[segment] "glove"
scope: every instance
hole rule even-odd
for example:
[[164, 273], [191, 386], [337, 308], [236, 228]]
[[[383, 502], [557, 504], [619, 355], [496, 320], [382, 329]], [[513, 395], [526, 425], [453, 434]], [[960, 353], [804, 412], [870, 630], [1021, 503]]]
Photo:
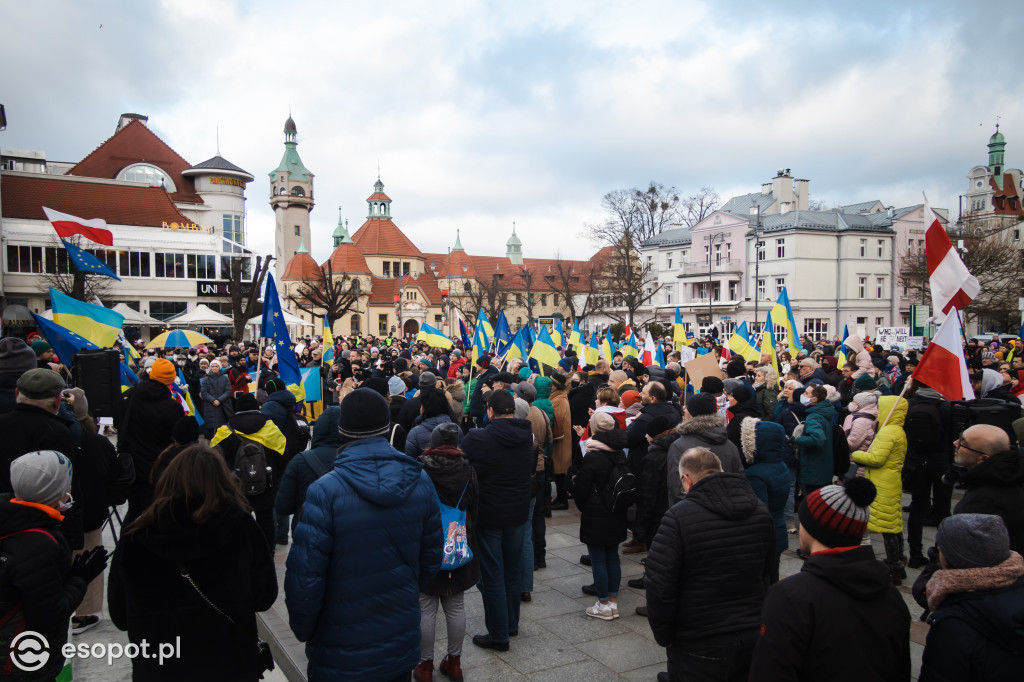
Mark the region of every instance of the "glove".
[[108, 561], [108, 554], [106, 550], [103, 546], [98, 546], [75, 557], [70, 570], [70, 576], [81, 578], [87, 583], [89, 583], [104, 572]]

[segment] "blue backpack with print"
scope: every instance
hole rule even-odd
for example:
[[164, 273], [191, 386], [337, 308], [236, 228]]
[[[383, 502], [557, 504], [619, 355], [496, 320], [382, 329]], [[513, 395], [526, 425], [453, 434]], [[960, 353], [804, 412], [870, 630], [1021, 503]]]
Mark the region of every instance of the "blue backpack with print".
[[452, 570], [466, 565], [472, 561], [473, 554], [469, 546], [466, 526], [467, 518], [467, 511], [458, 509], [461, 503], [469, 484], [468, 480], [456, 505], [452, 507], [444, 504], [440, 499], [435, 488], [435, 496], [439, 504], [442, 528], [444, 536], [443, 555], [441, 570]]

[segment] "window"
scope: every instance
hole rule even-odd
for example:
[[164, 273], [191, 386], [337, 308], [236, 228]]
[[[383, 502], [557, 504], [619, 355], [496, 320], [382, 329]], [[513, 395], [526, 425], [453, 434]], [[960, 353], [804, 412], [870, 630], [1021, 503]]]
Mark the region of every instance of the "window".
[[522, 318], [517, 316], [516, 321], [516, 330], [517, 330], [522, 327]]
[[666, 268], [671, 270], [673, 266], [673, 260], [674, 252], [668, 252], [666, 258]]
[[410, 263], [408, 262], [403, 262], [402, 265], [402, 272], [403, 276], [409, 276], [410, 274]]
[[552, 305], [557, 307], [559, 304], [559, 295], [557, 294], [553, 294], [553, 303]]
[[220, 259], [221, 274], [224, 280], [231, 279], [232, 268], [240, 268], [240, 280], [247, 282], [252, 280], [252, 261], [251, 257], [228, 257], [222, 256]]
[[876, 328], [884, 325], [884, 318], [882, 317], [876, 317], [875, 320], [875, 324]]
[[785, 258], [785, 239], [784, 238], [775, 240], [776, 250], [776, 256], [780, 259]]
[[876, 279], [876, 298], [880, 299], [884, 297], [883, 292], [885, 279], [880, 277]]
[[187, 311], [187, 303], [176, 301], [149, 301], [149, 314], [153, 317], [162, 321], [183, 313]]
[[697, 298], [705, 301], [708, 297], [708, 283], [699, 283], [697, 286]]
[[150, 254], [146, 252], [127, 252], [121, 251], [119, 254], [120, 265], [119, 272], [119, 276], [144, 277], [150, 277]]
[[867, 277], [858, 277], [858, 298], [862, 299], [866, 298]]
[[168, 174], [161, 169], [153, 165], [145, 163], [131, 164], [118, 174], [117, 179], [135, 182], [139, 182], [158, 187], [163, 187], [167, 192], [172, 193], [177, 192], [176, 187]]
[[712, 299], [715, 301], [721, 301], [721, 282], [714, 282], [712, 286]]
[[726, 250], [726, 258], [727, 262], [732, 260], [731, 259], [731, 242], [725, 244]]
[[350, 334], [357, 334], [361, 331], [360, 327], [361, 323], [360, 316], [357, 314], [353, 314], [350, 319]]
[[37, 247], [8, 245], [7, 250], [7, 271], [14, 273], [39, 273], [43, 272], [43, 247]]
[[463, 286], [464, 290], [464, 292], [468, 293], [472, 293], [472, 286], [470, 282], [466, 281]]
[[294, 228], [294, 235], [297, 236], [301, 236], [301, 229], [299, 225], [295, 225]]
[[759, 300], [763, 300], [767, 297], [766, 288], [766, 279], [757, 279], [757, 296]]
[[804, 323], [803, 332], [815, 340], [819, 340], [828, 336], [829, 330], [829, 320], [826, 318], [805, 318]]
[[710, 256], [710, 246], [705, 244], [704, 249], [704, 259], [706, 264], [710, 264], [711, 261]]
[[294, 186], [291, 191], [292, 196], [306, 196], [303, 188], [299, 186]]
[[518, 306], [522, 306], [523, 304], [523, 298], [522, 294], [516, 293], [518, 294], [515, 294], [516, 305]]
[[680, 263], [685, 263], [688, 259], [688, 250], [684, 250], [680, 252]]
[[785, 287], [785, 278], [775, 278], [775, 295], [777, 299], [780, 295]]
[[179, 278], [184, 278], [186, 275], [186, 263], [185, 254], [163, 253], [154, 253], [154, 277]]
[[672, 297], [673, 299], [672, 293], [670, 289], [666, 289], [665, 294], [666, 303], [670, 304], [673, 302]]
[[379, 314], [378, 319], [378, 332], [380, 335], [384, 335], [388, 334], [388, 314]]
[[192, 279], [216, 279], [216, 257], [213, 255], [191, 254], [187, 254], [187, 267], [188, 277]]
[[411, 300], [413, 301], [418, 300], [417, 292], [415, 291], [407, 291], [406, 294], [406, 300]]
[[866, 257], [867, 243], [867, 239], [860, 239], [859, 246], [859, 254], [861, 258]]
[[[65, 249], [58, 249], [51, 247], [44, 248], [44, 271], [51, 274], [69, 274], [73, 271]], [[7, 247], [10, 249], [19, 247]]]
[[541, 306], [546, 306], [547, 304], [547, 295], [542, 293], [541, 298]]
[[241, 245], [245, 243], [244, 233], [242, 227], [242, 216], [234, 214], [222, 214], [222, 231], [224, 239], [238, 243], [233, 245], [227, 241], [224, 242], [223, 247], [224, 251], [230, 253], [241, 253], [242, 249]]
[[885, 240], [877, 240], [877, 252], [878, 258], [884, 258], [884, 254]]
[[722, 244], [715, 244], [715, 264], [720, 266], [722, 261]]
[[765, 242], [756, 242], [757, 256], [757, 260], [762, 261], [766, 260]]
[[739, 281], [729, 281], [729, 300], [733, 301], [738, 300], [739, 296], [738, 287], [739, 289]]
[[653, 263], [653, 256], [651, 255], [647, 255], [646, 259], [647, 265], [648, 270], [652, 267]]
[[862, 325], [866, 324], [867, 317], [857, 317], [857, 323], [858, 325]]
[[396, 279], [399, 275], [401, 263], [396, 261], [397, 262], [393, 262], [392, 269], [393, 274]]
[[390, 277], [390, 262], [384, 261], [382, 265], [382, 269], [383, 277]]

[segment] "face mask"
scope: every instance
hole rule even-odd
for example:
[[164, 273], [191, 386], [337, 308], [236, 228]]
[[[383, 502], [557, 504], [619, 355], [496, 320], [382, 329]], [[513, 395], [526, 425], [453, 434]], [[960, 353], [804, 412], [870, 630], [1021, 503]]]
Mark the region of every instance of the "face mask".
[[57, 510], [62, 513], [63, 513], [71, 509], [74, 504], [74, 500], [69, 492], [65, 501], [58, 503]]
[[806, 395], [801, 395], [800, 400], [800, 401], [803, 405], [808, 406], [811, 404], [810, 401], [810, 397]]

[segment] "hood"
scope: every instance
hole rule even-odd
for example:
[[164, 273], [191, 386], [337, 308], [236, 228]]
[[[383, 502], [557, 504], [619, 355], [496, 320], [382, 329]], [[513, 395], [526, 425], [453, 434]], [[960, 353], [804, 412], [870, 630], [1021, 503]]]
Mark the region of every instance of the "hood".
[[693, 501], [719, 516], [729, 520], [739, 520], [748, 518], [758, 506], [758, 500], [744, 474], [728, 473], [716, 473], [702, 479], [692, 486], [686, 498]]
[[334, 467], [342, 473], [347, 484], [351, 486], [361, 498], [384, 507], [395, 507], [406, 499], [416, 486], [423, 471], [420, 462], [393, 449], [385, 438], [375, 437], [361, 440], [350, 446], [335, 460]]
[[289, 390], [280, 390], [269, 394], [265, 403], [277, 403], [281, 405], [288, 414], [294, 411], [296, 404], [296, 398]]
[[338, 430], [341, 410], [339, 406], [331, 406], [324, 410], [314, 423], [311, 444], [311, 448], [326, 447], [338, 448], [343, 444], [343, 440]]
[[945, 399], [938, 391], [926, 386], [919, 386], [915, 394], [915, 397], [941, 401], [945, 401]]
[[259, 431], [270, 418], [266, 415], [254, 410], [250, 410], [236, 413], [229, 418], [228, 423], [233, 430], [246, 434], [251, 434]]
[[875, 402], [873, 402], [861, 407], [855, 402], [851, 402], [848, 406], [848, 410], [850, 414], [863, 414], [875, 416], [877, 419], [878, 413], [877, 397], [872, 394], [860, 394], [863, 395], [870, 395], [875, 398]]
[[547, 399], [550, 397], [553, 383], [549, 377], [539, 377], [535, 379], [534, 383], [537, 393], [536, 399]]
[[675, 429], [680, 436], [690, 435], [695, 436], [712, 444], [721, 444], [727, 440], [727, 435], [724, 417], [718, 414], [702, 415], [681, 422]]
[[465, 398], [465, 384], [460, 380], [456, 380], [453, 384], [447, 385], [445, 390], [450, 394], [453, 399], [462, 402]]
[[190, 517], [189, 508], [183, 499], [172, 504], [168, 514], [155, 525], [136, 533], [139, 542], [155, 555], [173, 561], [179, 560], [186, 562], [203, 560], [220, 551], [222, 547], [231, 543], [233, 538], [244, 532], [243, 526], [248, 515], [241, 509], [233, 505], [228, 505], [216, 512], [202, 524], [196, 524]]
[[679, 438], [679, 434], [676, 430], [672, 430], [653, 439], [649, 447], [649, 454], [653, 448], [659, 448], [667, 452], [671, 445]]
[[770, 463], [781, 462], [783, 453], [786, 443], [786, 435], [785, 430], [780, 424], [750, 418], [743, 421], [741, 428], [741, 440], [744, 458], [747, 464]]
[[437, 415], [424, 419], [417, 424], [426, 428], [431, 433], [435, 427], [443, 423], [446, 423], [451, 421], [450, 417], [447, 414]]
[[882, 396], [878, 402], [878, 418], [879, 428], [892, 411], [892, 416], [889, 420], [888, 424], [903, 427], [908, 408], [908, 401], [904, 398], [902, 399], [898, 396]]
[[169, 398], [174, 399], [168, 386], [158, 381], [146, 378], [140, 381], [138, 385], [133, 389], [133, 393], [140, 400], [146, 402], [158, 402]]
[[624, 431], [620, 429], [612, 429], [612, 430], [600, 432], [592, 435], [590, 438], [606, 445], [614, 451], [621, 451], [626, 447], [627, 443], [626, 435]]
[[889, 569], [883, 562], [875, 559], [874, 552], [870, 546], [860, 546], [849, 550], [817, 552], [813, 554], [805, 561], [802, 570], [814, 575], [857, 600], [872, 600], [880, 598], [891, 589]]
[[852, 349], [855, 353], [859, 353], [864, 350], [864, 340], [858, 335], [854, 334], [847, 337], [845, 345]]
[[1011, 449], [995, 455], [964, 473], [962, 479], [968, 486], [990, 485], [1000, 487], [1024, 485], [1024, 457], [1017, 448]]
[[980, 395], [985, 396], [990, 392], [1002, 386], [1003, 382], [1001, 374], [994, 370], [986, 368], [982, 370], [982, 374]]
[[1020, 600], [1016, 593], [1024, 592], [1024, 578], [1020, 578], [1013, 584], [1003, 588], [991, 590], [965, 592], [952, 596], [937, 610], [929, 621], [937, 620], [953, 612], [969, 624], [987, 639], [996, 643], [1005, 650], [1019, 657], [1024, 654], [1024, 615], [1019, 606]]
[[818, 414], [827, 418], [830, 422], [833, 421], [835, 414], [835, 409], [830, 401], [825, 400], [806, 407], [806, 414]]

